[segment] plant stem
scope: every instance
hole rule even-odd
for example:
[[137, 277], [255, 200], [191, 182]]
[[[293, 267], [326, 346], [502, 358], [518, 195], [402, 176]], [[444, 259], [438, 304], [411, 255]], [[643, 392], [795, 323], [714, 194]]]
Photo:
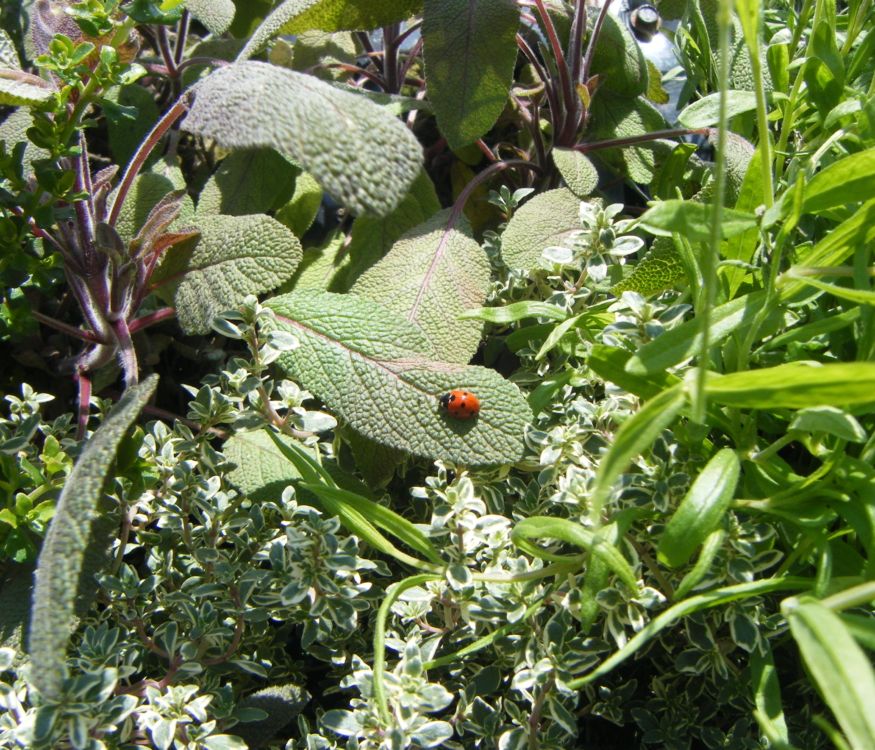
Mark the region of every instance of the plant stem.
[[34, 318], [42, 323], [63, 333], [91, 344], [104, 344], [105, 342], [98, 336], [94, 332], [75, 328], [52, 318], [37, 311], [33, 310], [30, 314]]
[[555, 27], [544, 5], [544, 0], [535, 0], [538, 8], [541, 21], [551, 46], [556, 64], [559, 73], [564, 103], [564, 116], [561, 120], [561, 124], [554, 123], [554, 135], [558, 140], [560, 135], [568, 135], [565, 131], [577, 121], [577, 115], [580, 109], [580, 101], [571, 83], [570, 72], [561, 47]]
[[131, 338], [131, 334], [126, 322], [122, 317], [110, 322], [117, 339], [119, 352], [125, 377], [125, 382], [127, 388], [138, 384], [138, 363], [135, 349]]
[[131, 334], [132, 334], [146, 327], [171, 318], [175, 317], [177, 313], [174, 308], [164, 308], [136, 319], [131, 322], [128, 327]]

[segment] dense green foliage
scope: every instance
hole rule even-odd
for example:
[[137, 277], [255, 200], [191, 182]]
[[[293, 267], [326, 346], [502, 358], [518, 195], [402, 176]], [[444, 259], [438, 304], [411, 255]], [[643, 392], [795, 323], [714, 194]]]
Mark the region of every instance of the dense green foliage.
[[[875, 11], [871, 0], [662, 0], [658, 8], [680, 65], [662, 76], [638, 43], [654, 33], [634, 7], [590, 9], [582, 0], [81, 0], [5, 0], [0, 23], [0, 260], [3, 412], [0, 431], [0, 748], [158, 750], [493, 748], [500, 750], [635, 747], [807, 750], [875, 747], [875, 345]], [[456, 388], [476, 394], [480, 414], [462, 420], [444, 411], [440, 396]], [[680, 80], [678, 125], [665, 120], [666, 86]]]

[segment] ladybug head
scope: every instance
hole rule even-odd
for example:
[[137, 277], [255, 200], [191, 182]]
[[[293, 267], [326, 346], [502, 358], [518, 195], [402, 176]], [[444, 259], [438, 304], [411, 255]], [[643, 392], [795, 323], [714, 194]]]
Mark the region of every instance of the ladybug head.
[[439, 402], [444, 408], [448, 407], [450, 402], [452, 399], [452, 393], [446, 393], [439, 398]]

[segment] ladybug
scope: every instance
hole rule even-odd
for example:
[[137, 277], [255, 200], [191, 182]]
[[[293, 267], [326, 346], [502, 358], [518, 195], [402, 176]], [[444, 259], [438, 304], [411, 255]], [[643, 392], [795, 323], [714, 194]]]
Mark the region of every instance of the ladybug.
[[474, 394], [464, 390], [454, 390], [440, 397], [440, 404], [445, 408], [449, 415], [457, 418], [466, 419], [476, 416], [480, 411], [480, 402]]

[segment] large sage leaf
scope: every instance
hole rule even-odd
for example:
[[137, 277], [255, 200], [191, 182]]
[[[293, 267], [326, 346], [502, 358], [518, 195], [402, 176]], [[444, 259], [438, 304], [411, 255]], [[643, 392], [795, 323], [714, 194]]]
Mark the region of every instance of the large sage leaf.
[[354, 30], [370, 30], [406, 20], [417, 13], [422, 6], [422, 0], [368, 0], [364, 2], [353, 0], [284, 0], [254, 33], [238, 59], [247, 60], [263, 47], [265, 43], [275, 36], [283, 34], [297, 34], [313, 29], [331, 32]]
[[[605, 16], [592, 58], [592, 71], [598, 74], [603, 81], [602, 87], [606, 90], [627, 97], [634, 97], [645, 94], [648, 90], [649, 73], [645, 58], [642, 50], [626, 23], [612, 13]], [[599, 9], [591, 7], [589, 11], [590, 29], [594, 29]]]
[[870, 750], [875, 732], [875, 676], [869, 658], [856, 642], [840, 618], [832, 611], [814, 599], [804, 598], [797, 604], [783, 603], [782, 608], [787, 616], [791, 630], [807, 667], [821, 695], [834, 714], [853, 750]]
[[214, 35], [220, 35], [227, 31], [234, 19], [236, 9], [233, 0], [186, 0], [185, 8], [206, 27], [209, 32]]
[[0, 68], [0, 104], [16, 106], [32, 106], [48, 101], [53, 98], [56, 92], [53, 86], [42, 79], [38, 76], [24, 72], [20, 70], [4, 69]]
[[[667, 124], [661, 113], [642, 96], [632, 98], [607, 91], [596, 92], [591, 105], [592, 124], [591, 133], [596, 140], [632, 137], [667, 128]], [[637, 145], [598, 149], [598, 157], [621, 174], [626, 174], [638, 183], [647, 184], [653, 179], [655, 164], [655, 151], [670, 153], [674, 144], [667, 141], [653, 141]]]
[[201, 232], [199, 241], [170, 249], [154, 275], [155, 282], [167, 281], [155, 291], [163, 299], [176, 308], [181, 326], [188, 333], [209, 333], [213, 315], [239, 305], [247, 295], [264, 293], [276, 288], [291, 278], [302, 257], [301, 245], [289, 229], [266, 215], [236, 216], [217, 215], [197, 217], [197, 227]]
[[324, 186], [326, 190], [356, 213], [370, 213], [382, 216], [392, 211], [418, 174], [422, 155], [420, 144], [404, 124], [365, 98], [350, 94], [309, 76], [261, 62], [243, 62], [218, 69], [193, 87], [195, 99], [182, 127], [191, 132], [213, 139], [226, 149], [272, 147], [294, 158]]
[[538, 267], [542, 252], [548, 246], [561, 244], [571, 233], [580, 229], [580, 200], [570, 189], [558, 189], [537, 195], [527, 202], [515, 212], [502, 236], [502, 256], [506, 263], [513, 268], [530, 270]]
[[580, 198], [586, 198], [598, 185], [598, 173], [591, 161], [583, 154], [572, 149], [554, 148], [552, 154], [556, 166], [571, 191]]
[[[417, 326], [372, 301], [354, 296], [305, 290], [273, 298], [266, 303], [277, 313], [279, 325], [299, 338], [300, 347], [281, 356], [279, 364], [298, 378], [303, 386], [315, 394], [360, 433], [379, 442], [404, 451], [433, 459], [440, 458], [464, 465], [511, 463], [521, 458], [524, 451], [522, 435], [531, 413], [519, 389], [492, 370], [431, 361], [433, 356], [429, 342]], [[438, 402], [439, 396], [458, 387], [475, 393], [482, 404], [480, 415], [472, 419], [456, 419], [448, 416]]]
[[56, 701], [61, 697], [66, 671], [66, 653], [80, 570], [88, 545], [97, 506], [103, 494], [106, 478], [123, 438], [154, 391], [158, 380], [157, 376], [152, 376], [140, 385], [129, 388], [88, 442], [65, 483], [39, 557], [30, 632], [31, 678], [45, 700]]
[[456, 228], [447, 231], [446, 226], [453, 209], [446, 209], [404, 235], [383, 259], [361, 276], [350, 292], [379, 303], [420, 327], [431, 343], [436, 356], [443, 361], [466, 364], [477, 350], [482, 332], [482, 322], [475, 320], [466, 320], [447, 325], [462, 313], [483, 304], [490, 286], [490, 267], [484, 252], [471, 236], [467, 220], [460, 216]]
[[512, 0], [424, 0], [422, 33], [425, 68], [429, 97], [441, 132], [452, 149], [458, 149], [480, 138], [491, 128], [504, 108], [512, 81], [517, 54], [516, 34], [520, 23], [520, 7]]

